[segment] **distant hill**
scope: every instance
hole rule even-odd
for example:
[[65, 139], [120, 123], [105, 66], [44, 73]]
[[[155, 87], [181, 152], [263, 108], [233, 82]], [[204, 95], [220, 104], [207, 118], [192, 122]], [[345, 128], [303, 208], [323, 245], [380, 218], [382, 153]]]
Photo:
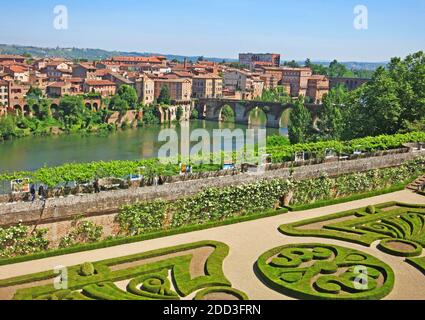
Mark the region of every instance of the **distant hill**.
[[[110, 51], [99, 49], [67, 48], [46, 48], [31, 46], [12, 45], [0, 44], [0, 54], [29, 54], [34, 57], [60, 57], [72, 60], [76, 59], [99, 60], [109, 58], [113, 56], [142, 56], [159, 55], [166, 56], [169, 61], [175, 59], [182, 61], [186, 58], [190, 61], [197, 61], [200, 56], [188, 56], [158, 53]], [[381, 66], [386, 66], [386, 62], [379, 63], [361, 62], [340, 62], [343, 64], [350, 70], [368, 70], [372, 71]], [[222, 62], [223, 60], [227, 62], [236, 62], [239, 60], [230, 58], [222, 59], [224, 58], [205, 57], [206, 60], [217, 62]], [[330, 61], [311, 61], [316, 64], [329, 65]], [[304, 61], [299, 61], [300, 66], [304, 64]]]
[[[46, 48], [30, 46], [12, 45], [0, 44], [0, 54], [16, 54], [20, 55], [25, 54], [30, 54], [31, 56], [40, 58], [47, 57], [60, 57], [73, 60], [76, 59], [99, 60], [109, 58], [113, 56], [142, 56], [159, 55], [166, 56], [169, 61], [175, 59], [182, 61], [186, 58], [191, 61], [197, 61], [200, 56], [187, 56], [167, 54], [155, 53], [126, 52], [118, 51], [110, 51], [99, 49], [66, 48]], [[233, 62], [238, 60], [232, 59], [228, 59], [209, 57], [204, 58], [210, 61], [221, 62], [224, 60], [227, 62]]]
[[[384, 67], [389, 63], [387, 62], [339, 62], [344, 65], [350, 70], [364, 70], [373, 71], [377, 69], [379, 67]], [[331, 61], [312, 61], [313, 63], [326, 66], [329, 66], [330, 62]], [[304, 61], [300, 61], [299, 64], [304, 64]]]

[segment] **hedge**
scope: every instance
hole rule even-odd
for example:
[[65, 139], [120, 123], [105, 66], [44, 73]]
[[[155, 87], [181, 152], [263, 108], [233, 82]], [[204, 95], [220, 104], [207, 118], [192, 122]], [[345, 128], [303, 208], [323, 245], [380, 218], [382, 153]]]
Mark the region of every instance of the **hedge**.
[[425, 275], [425, 257], [420, 257], [422, 258], [410, 258], [406, 259], [406, 263], [407, 262], [416, 268], [420, 271]]
[[238, 290], [232, 288], [226, 287], [211, 287], [213, 288], [208, 288], [203, 290], [196, 294], [194, 300], [205, 300], [205, 297], [210, 294], [215, 293], [222, 293], [231, 295], [235, 297], [239, 300], [249, 300], [248, 296], [244, 293]]
[[[82, 290], [82, 295], [87, 298], [106, 299], [135, 299], [148, 300], [157, 298], [152, 290], [156, 281], [150, 282], [151, 291], [142, 289], [141, 295], [135, 295], [136, 291], [134, 282], [159, 279], [165, 279], [165, 270], [172, 270], [175, 287], [179, 295], [186, 296], [200, 289], [211, 287], [231, 287], [223, 272], [222, 265], [229, 252], [228, 246], [222, 243], [213, 241], [204, 241], [195, 243], [177, 246], [128, 256], [93, 262], [95, 273], [90, 276], [84, 276], [80, 274], [81, 264], [68, 268], [68, 287], [65, 292], [55, 289], [53, 285], [48, 285], [19, 289], [16, 293], [14, 299], [23, 300], [29, 300], [38, 298], [47, 299], [61, 298], [66, 299], [81, 299], [81, 294], [69, 294], [73, 291]], [[211, 247], [215, 249], [208, 258], [205, 265], [205, 275], [192, 279], [190, 272], [191, 254], [185, 254], [186, 251], [198, 249], [203, 247]], [[53, 271], [49, 271], [36, 274], [13, 278], [0, 281], [0, 287], [8, 287], [42, 280], [51, 279], [57, 276]], [[109, 267], [159, 257], [177, 253], [183, 254], [155, 262], [138, 265], [125, 269], [112, 271]], [[129, 284], [133, 292], [125, 292], [118, 289], [113, 283], [127, 279], [133, 279], [133, 283]], [[177, 296], [168, 286], [169, 282], [164, 282], [157, 294], [164, 293], [168, 297], [176, 300]]]
[[[394, 274], [392, 270], [387, 264], [368, 254], [355, 250], [334, 245], [316, 244], [293, 244], [272, 249], [263, 254], [257, 261], [256, 268], [261, 279], [274, 290], [295, 298], [302, 299], [359, 300], [375, 300], [382, 299], [390, 293], [394, 286]], [[355, 280], [361, 273], [355, 269], [359, 266], [366, 268], [367, 274], [362, 277], [363, 282], [367, 279], [368, 289], [356, 288]], [[379, 285], [378, 279], [382, 275], [383, 283]], [[349, 268], [340, 275], [339, 271], [346, 269]]]
[[[286, 235], [300, 237], [313, 237], [326, 238], [351, 242], [366, 246], [370, 246], [374, 241], [389, 239], [396, 239], [405, 240], [417, 244], [418, 248], [425, 245], [425, 209], [425, 205], [406, 204], [397, 202], [390, 202], [374, 206], [376, 211], [373, 215], [367, 212], [367, 207], [333, 214], [316, 218], [299, 221], [291, 224], [283, 225], [279, 227], [280, 232]], [[306, 226], [325, 222], [329, 222], [319, 229], [307, 229]], [[422, 250], [418, 250], [409, 254], [420, 255]], [[333, 222], [333, 221], [351, 217], [352, 218], [342, 221]], [[384, 250], [387, 249], [384, 241]], [[399, 255], [394, 252], [389, 253]]]
[[303, 211], [312, 209], [325, 207], [338, 204], [359, 200], [373, 197], [398, 191], [404, 190], [406, 186], [406, 183], [400, 183], [402, 184], [397, 184], [391, 187], [386, 189], [351, 195], [351, 196], [334, 199], [319, 201], [311, 204], [294, 206], [288, 206], [287, 208], [291, 211], [295, 212], [299, 211]]

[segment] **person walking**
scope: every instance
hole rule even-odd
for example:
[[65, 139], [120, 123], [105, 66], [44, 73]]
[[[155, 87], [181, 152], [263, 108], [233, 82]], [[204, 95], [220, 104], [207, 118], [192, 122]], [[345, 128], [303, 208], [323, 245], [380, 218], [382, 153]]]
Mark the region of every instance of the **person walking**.
[[99, 179], [96, 179], [94, 182], [93, 186], [94, 188], [95, 193], [100, 193], [101, 190], [100, 189]]
[[40, 185], [38, 192], [38, 194], [41, 201], [42, 199], [42, 202], [45, 198], [45, 190], [43, 185]]
[[36, 193], [35, 185], [33, 184], [31, 184], [30, 190], [31, 202], [34, 202], [35, 201]]

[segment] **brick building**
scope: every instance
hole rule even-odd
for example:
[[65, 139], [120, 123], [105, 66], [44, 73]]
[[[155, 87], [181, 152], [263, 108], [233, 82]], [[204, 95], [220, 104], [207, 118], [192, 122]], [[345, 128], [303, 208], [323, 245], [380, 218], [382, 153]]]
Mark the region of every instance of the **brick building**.
[[267, 65], [275, 67], [279, 67], [280, 65], [280, 58], [281, 58], [280, 54], [264, 53], [254, 54], [256, 53], [242, 53], [240, 54], [239, 55], [239, 63], [244, 66], [249, 68], [252, 69], [259, 63], [261, 64], [265, 63]]
[[170, 95], [170, 99], [175, 102], [190, 102], [192, 95], [192, 80], [187, 78], [177, 79], [169, 79], [158, 78], [154, 79], [155, 83], [155, 96], [156, 100], [160, 95], [161, 89], [163, 87], [167, 87], [169, 91]]
[[141, 77], [135, 81], [135, 86], [139, 99], [139, 101], [145, 105], [149, 105], [153, 103], [155, 99], [155, 84], [154, 80], [153, 80], [146, 75], [141, 75]]
[[0, 80], [0, 116], [2, 116], [6, 114], [7, 113], [7, 109], [9, 106], [9, 82], [2, 80]]
[[223, 79], [217, 75], [211, 74], [207, 74], [205, 75], [197, 75], [193, 77], [193, 81], [192, 90], [194, 98], [221, 98], [223, 95]]
[[323, 96], [329, 92], [329, 80], [326, 76], [320, 75], [314, 75], [309, 78], [308, 83], [306, 95], [310, 100], [310, 102], [319, 104], [322, 102]]
[[89, 79], [85, 81], [83, 85], [83, 89], [85, 93], [97, 93], [104, 97], [108, 96], [115, 95], [116, 91], [116, 87], [115, 83], [108, 80], [91, 80]]

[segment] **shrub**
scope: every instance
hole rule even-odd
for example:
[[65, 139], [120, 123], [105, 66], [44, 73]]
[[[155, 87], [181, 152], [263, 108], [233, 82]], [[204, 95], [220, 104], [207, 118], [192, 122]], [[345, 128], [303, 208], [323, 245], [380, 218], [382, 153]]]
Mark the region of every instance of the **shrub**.
[[376, 213], [376, 209], [375, 206], [371, 205], [370, 205], [368, 207], [367, 205], [366, 212], [369, 214], [374, 214]]
[[81, 264], [79, 275], [80, 274], [81, 276], [85, 276], [85, 277], [94, 275], [95, 273], [95, 269], [92, 263], [88, 262]]

